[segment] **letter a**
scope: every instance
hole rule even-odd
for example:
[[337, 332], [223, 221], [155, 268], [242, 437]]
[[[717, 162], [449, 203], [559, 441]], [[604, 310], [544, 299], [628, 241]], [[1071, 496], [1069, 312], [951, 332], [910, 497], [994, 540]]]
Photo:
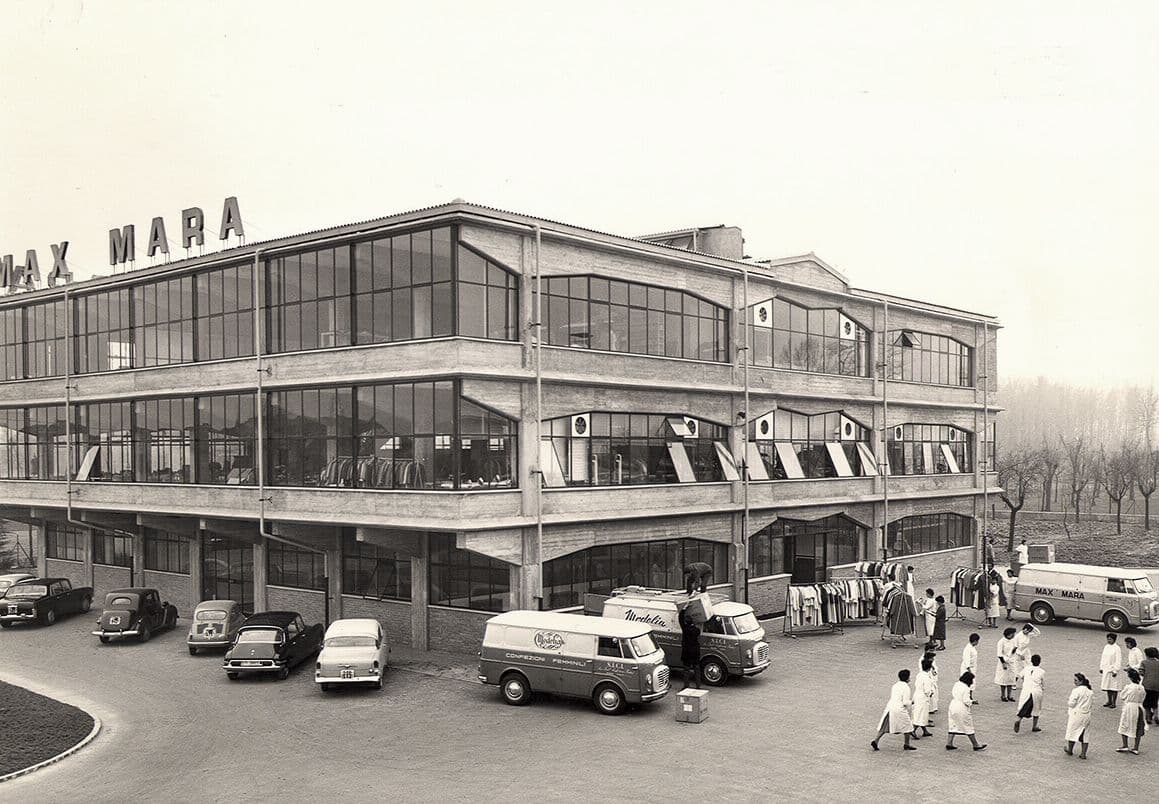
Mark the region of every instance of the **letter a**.
[[20, 283], [25, 289], [32, 290], [39, 284], [41, 277], [38, 262], [38, 258], [35, 250], [28, 250], [26, 253], [26, 261], [21, 272]]
[[147, 252], [148, 257], [153, 257], [158, 250], [167, 256], [169, 253], [169, 247], [164, 223], [162, 217], [155, 217], [152, 221]]
[[221, 224], [219, 232], [219, 239], [223, 241], [227, 239], [231, 231], [239, 238], [243, 238], [245, 235], [242, 221], [239, 210], [237, 198], [232, 196], [225, 199], [223, 209]]

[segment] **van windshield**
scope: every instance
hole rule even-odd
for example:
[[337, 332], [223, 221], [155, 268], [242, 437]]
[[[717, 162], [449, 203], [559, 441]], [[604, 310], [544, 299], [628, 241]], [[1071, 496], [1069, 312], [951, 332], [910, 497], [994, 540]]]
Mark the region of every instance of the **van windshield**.
[[756, 631], [762, 629], [754, 613], [749, 612], [744, 614], [732, 617], [733, 624], [738, 634], [744, 634]]
[[633, 649], [637, 657], [644, 657], [656, 652], [658, 649], [656, 644], [650, 634], [646, 634], [641, 636], [633, 638], [630, 641]]
[[1145, 594], [1155, 591], [1149, 579], [1145, 577], [1143, 578], [1133, 579], [1130, 583], [1134, 584], [1135, 589], [1138, 593]]

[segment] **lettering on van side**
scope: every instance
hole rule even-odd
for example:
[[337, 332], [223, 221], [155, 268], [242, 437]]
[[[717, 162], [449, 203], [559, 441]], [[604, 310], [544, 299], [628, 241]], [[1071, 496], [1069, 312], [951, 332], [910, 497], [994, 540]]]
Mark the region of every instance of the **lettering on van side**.
[[614, 675], [632, 676], [636, 676], [636, 667], [619, 662], [611, 661], [601, 661], [596, 668], [597, 672], [602, 672]]
[[1045, 596], [1055, 596], [1065, 598], [1084, 600], [1085, 597], [1083, 592], [1072, 590], [1062, 590], [1058, 592], [1051, 588], [1043, 587], [1035, 587], [1035, 594]]
[[509, 659], [543, 663], [547, 663], [548, 657], [534, 654], [519, 653], [511, 652], [504, 652], [504, 658]]
[[651, 625], [660, 626], [668, 626], [668, 619], [658, 614], [639, 614], [634, 610], [630, 608], [625, 610], [625, 620], [639, 622]]

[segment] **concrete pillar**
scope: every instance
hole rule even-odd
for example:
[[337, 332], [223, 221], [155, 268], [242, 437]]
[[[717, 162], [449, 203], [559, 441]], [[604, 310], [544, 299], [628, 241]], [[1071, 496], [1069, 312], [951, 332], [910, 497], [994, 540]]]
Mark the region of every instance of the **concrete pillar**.
[[36, 571], [39, 576], [43, 577], [47, 575], [46, 540], [46, 526], [44, 522], [41, 522], [30, 525], [30, 531], [32, 538], [32, 549], [36, 562]]
[[264, 536], [259, 542], [253, 545], [254, 611], [265, 611], [268, 607], [267, 584], [267, 550], [266, 541]]
[[143, 529], [137, 529], [132, 536], [132, 570], [131, 583], [134, 585], [144, 585], [145, 553]]
[[343, 614], [342, 609], [343, 574], [342, 561], [342, 529], [336, 527], [329, 544], [326, 548], [326, 560], [328, 567], [328, 588], [327, 593], [330, 599], [330, 607], [331, 621], [342, 618]]
[[411, 646], [418, 650], [429, 650], [429, 534], [423, 533], [421, 537], [421, 547], [420, 554], [411, 557]]
[[543, 595], [542, 584], [542, 562], [536, 527], [522, 528], [522, 564], [515, 567], [511, 577], [512, 602], [516, 608], [536, 610], [540, 608]]
[[201, 537], [199, 533], [189, 538], [189, 581], [192, 600], [200, 602], [204, 598], [202, 586], [203, 580], [202, 547]]
[[509, 580], [510, 592], [508, 604], [508, 609], [525, 609], [538, 607], [539, 601], [526, 593], [524, 580], [525, 575], [524, 571], [525, 567], [518, 565], [509, 565]]
[[99, 593], [107, 590], [96, 590], [93, 556], [93, 530], [90, 528], [79, 528], [85, 536], [82, 538], [83, 556], [83, 577], [87, 579], [87, 585], [94, 588], [94, 592]]

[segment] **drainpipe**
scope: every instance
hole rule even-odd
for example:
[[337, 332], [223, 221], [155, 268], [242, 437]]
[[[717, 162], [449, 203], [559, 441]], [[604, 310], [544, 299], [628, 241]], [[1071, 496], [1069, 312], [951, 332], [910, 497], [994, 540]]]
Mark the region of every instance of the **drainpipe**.
[[881, 551], [883, 561], [888, 559], [889, 490], [889, 482], [890, 470], [888, 458], [889, 429], [888, 408], [889, 333], [888, 318], [889, 302], [883, 302], [882, 358], [880, 363], [882, 375], [882, 401], [883, 415], [882, 448], [883, 452], [879, 464], [883, 479], [883, 518]]
[[541, 465], [543, 416], [542, 409], [542, 294], [540, 262], [541, 240], [541, 230], [538, 223], [534, 225], [535, 247], [533, 267], [535, 282], [534, 311], [534, 320], [532, 324], [535, 328], [534, 353], [536, 413], [536, 442], [533, 453], [536, 461], [536, 535], [535, 550], [538, 579], [538, 607], [542, 608], [543, 592], [542, 585], [543, 565], [542, 554], [543, 532], [543, 469]]
[[749, 273], [746, 265], [742, 263], [743, 287], [742, 302], [744, 310], [743, 321], [743, 337], [741, 350], [743, 351], [744, 419], [742, 433], [742, 448], [741, 465], [743, 489], [742, 530], [741, 549], [745, 552], [741, 559], [745, 568], [744, 588], [745, 602], [748, 603], [748, 549], [750, 506], [749, 472], [747, 464], [748, 456], [748, 431], [750, 424], [750, 400], [749, 365], [751, 361], [750, 348]]
[[983, 373], [978, 379], [982, 381], [983, 406], [983, 421], [981, 445], [982, 459], [978, 462], [982, 469], [983, 493], [982, 528], [981, 548], [983, 559], [983, 569], [992, 570], [993, 566], [986, 567], [986, 557], [985, 540], [988, 535], [989, 505], [988, 500], [988, 476], [989, 468], [988, 464], [989, 454], [987, 449], [988, 423], [989, 408], [988, 403], [988, 350], [987, 346], [988, 336], [988, 325], [983, 321], [983, 338], [982, 342], [983, 360]]

